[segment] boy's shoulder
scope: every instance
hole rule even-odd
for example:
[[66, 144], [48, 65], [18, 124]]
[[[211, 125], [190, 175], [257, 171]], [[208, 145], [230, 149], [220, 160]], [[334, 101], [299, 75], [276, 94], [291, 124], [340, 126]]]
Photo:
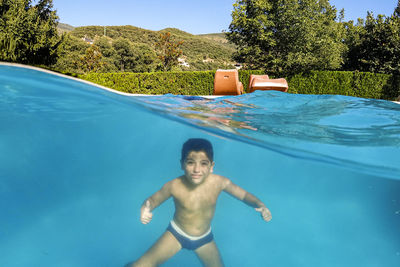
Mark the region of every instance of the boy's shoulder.
[[165, 186], [171, 186], [176, 184], [182, 182], [182, 176], [180, 176], [175, 178], [174, 178], [165, 183], [164, 187]]
[[177, 187], [177, 186], [181, 186], [183, 183], [184, 176], [180, 176], [175, 178], [167, 182], [164, 186], [166, 186], [170, 188]]
[[231, 184], [231, 180], [228, 178], [221, 175], [215, 174], [211, 174], [210, 177], [212, 178], [213, 182], [219, 185], [223, 190], [230, 182]]
[[214, 179], [221, 182], [226, 180], [230, 180], [228, 178], [221, 175], [215, 174], [214, 173], [210, 174], [211, 178], [212, 176], [213, 178]]

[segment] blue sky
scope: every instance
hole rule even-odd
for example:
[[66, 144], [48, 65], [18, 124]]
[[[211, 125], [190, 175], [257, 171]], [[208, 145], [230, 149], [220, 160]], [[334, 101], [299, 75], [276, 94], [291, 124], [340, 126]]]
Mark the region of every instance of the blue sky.
[[[177, 28], [193, 34], [212, 33], [220, 32], [223, 30], [227, 30], [231, 21], [231, 14], [235, 0], [112, 0], [53, 0], [53, 3], [61, 22], [69, 24], [73, 26], [104, 25], [108, 26], [115, 25], [131, 25], [150, 30], [160, 30], [169, 27]], [[372, 11], [376, 17], [377, 14], [392, 15], [398, 0], [330, 0], [331, 5], [335, 5], [338, 10], [345, 8], [345, 20], [352, 20], [356, 21], [358, 17], [365, 18], [368, 11]]]

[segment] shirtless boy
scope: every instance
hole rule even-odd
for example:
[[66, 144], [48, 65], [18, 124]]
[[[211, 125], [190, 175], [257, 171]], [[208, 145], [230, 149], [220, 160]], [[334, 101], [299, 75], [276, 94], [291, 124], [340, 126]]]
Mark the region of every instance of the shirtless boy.
[[204, 139], [189, 139], [182, 147], [181, 165], [184, 175], [167, 182], [161, 189], [145, 200], [141, 208], [141, 223], [146, 224], [152, 220], [152, 211], [169, 198], [173, 197], [175, 208], [174, 216], [166, 231], [146, 253], [134, 263], [127, 266], [138, 266], [142, 267], [157, 266], [166, 261], [183, 248], [194, 251], [204, 266], [224, 266], [222, 260], [211, 231], [211, 223], [215, 210], [217, 199], [220, 193], [224, 191], [252, 207], [261, 214], [262, 218], [267, 222], [271, 220], [271, 214], [267, 207], [256, 197], [235, 184], [227, 178], [214, 174], [213, 148], [210, 142]]

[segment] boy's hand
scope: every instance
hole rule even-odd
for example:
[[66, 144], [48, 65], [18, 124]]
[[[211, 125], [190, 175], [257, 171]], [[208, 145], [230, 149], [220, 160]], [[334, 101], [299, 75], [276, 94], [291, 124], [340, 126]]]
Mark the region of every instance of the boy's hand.
[[257, 208], [255, 208], [256, 211], [261, 213], [262, 218], [267, 222], [269, 222], [272, 218], [271, 211], [270, 213], [269, 209], [264, 206]]
[[147, 200], [145, 204], [141, 208], [141, 217], [140, 219], [143, 224], [148, 224], [151, 220], [153, 215], [151, 211], [151, 205], [149, 200]]

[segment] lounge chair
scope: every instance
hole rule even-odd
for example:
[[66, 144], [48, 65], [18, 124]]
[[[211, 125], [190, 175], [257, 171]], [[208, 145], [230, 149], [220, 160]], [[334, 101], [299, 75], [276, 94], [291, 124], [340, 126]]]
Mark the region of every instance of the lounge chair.
[[226, 70], [224, 70], [218, 69], [215, 74], [214, 85], [214, 90], [213, 95], [238, 95], [243, 94], [243, 84], [239, 81], [239, 77], [238, 72], [236, 69]]
[[248, 90], [249, 93], [253, 92], [256, 90], [276, 90], [284, 92], [287, 92], [288, 88], [288, 84], [286, 80], [283, 78], [275, 79], [271, 79], [266, 75], [252, 75], [254, 74], [250, 75]]

